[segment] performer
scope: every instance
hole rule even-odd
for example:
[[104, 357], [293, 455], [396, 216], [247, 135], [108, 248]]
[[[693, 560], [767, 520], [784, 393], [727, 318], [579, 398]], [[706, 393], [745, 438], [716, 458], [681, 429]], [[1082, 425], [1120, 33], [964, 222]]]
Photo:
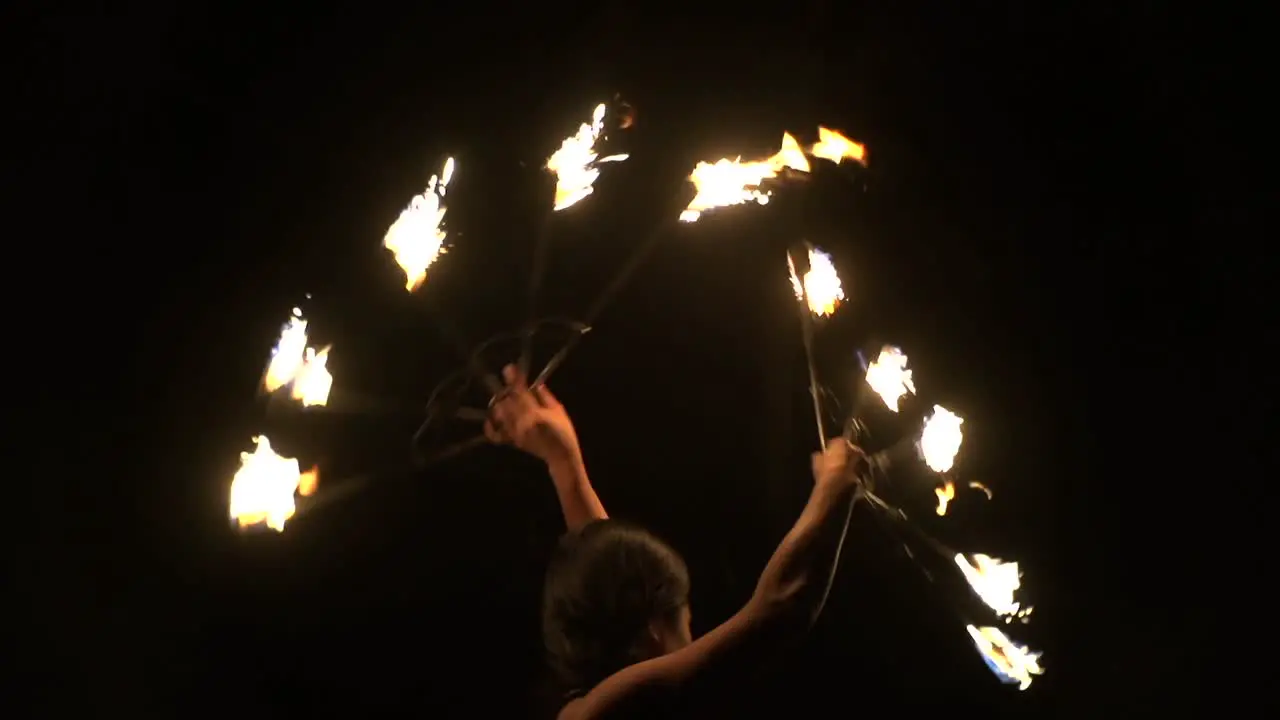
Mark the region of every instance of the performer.
[[545, 461], [550, 472], [569, 528], [548, 568], [543, 597], [543, 635], [554, 669], [573, 690], [558, 716], [559, 720], [643, 716], [667, 717], [670, 713], [732, 691], [733, 683], [803, 635], [817, 618], [831, 586], [846, 518], [859, 493], [856, 473], [867, 466], [863, 452], [841, 440], [833, 441], [826, 452], [813, 455], [814, 490], [798, 521], [777, 548], [746, 605], [723, 624], [695, 641], [690, 637], [689, 576], [679, 553], [642, 528], [609, 519], [589, 482], [573, 426], [564, 408], [545, 387], [529, 389], [513, 365], [503, 370], [507, 386], [485, 427], [491, 441], [511, 444]]

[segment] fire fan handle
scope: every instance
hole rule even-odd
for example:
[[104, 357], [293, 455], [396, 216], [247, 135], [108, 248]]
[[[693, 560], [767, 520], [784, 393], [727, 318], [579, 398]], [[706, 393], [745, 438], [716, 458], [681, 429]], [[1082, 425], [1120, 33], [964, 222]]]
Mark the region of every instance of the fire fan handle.
[[585, 335], [592, 329], [589, 325], [583, 325], [577, 334], [571, 336], [564, 346], [551, 357], [538, 375], [531, 383], [529, 387], [537, 387], [545, 384], [553, 373], [564, 363], [568, 356]]
[[[673, 212], [670, 220], [661, 220], [651, 231], [634, 249], [610, 283], [594, 300], [585, 315], [583, 327], [578, 335], [571, 336], [569, 340], [548, 362], [530, 387], [544, 384], [558, 367], [564, 363], [568, 356], [606, 308], [661, 240], [673, 223], [679, 224], [676, 220], [677, 214]], [[685, 187], [674, 197], [683, 207]]]

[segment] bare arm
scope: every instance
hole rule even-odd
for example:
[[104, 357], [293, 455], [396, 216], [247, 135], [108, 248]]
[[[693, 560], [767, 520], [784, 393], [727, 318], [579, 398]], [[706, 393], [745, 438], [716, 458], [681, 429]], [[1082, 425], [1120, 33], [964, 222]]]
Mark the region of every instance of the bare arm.
[[575, 531], [594, 520], [606, 519], [608, 515], [590, 483], [581, 455], [571, 460], [548, 463], [548, 469], [553, 481], [568, 530]]
[[848, 452], [842, 447], [828, 451], [826, 472], [832, 472], [832, 462], [839, 463], [836, 474], [817, 483], [801, 516], [778, 547], [761, 576], [751, 599], [742, 609], [722, 625], [681, 650], [628, 667], [611, 676], [584, 697], [566, 706], [560, 714], [560, 720], [581, 720], [622, 716], [677, 695], [698, 694], [701, 689], [755, 666], [809, 629], [824, 603], [829, 590], [849, 514], [857, 496], [857, 483], [841, 458], [830, 457]]
[[545, 385], [529, 388], [523, 374], [512, 364], [502, 370], [506, 389], [494, 404], [491, 417], [486, 420], [485, 433], [494, 443], [509, 443], [545, 462], [552, 479], [568, 529], [573, 532], [594, 520], [607, 518], [607, 514], [590, 483], [581, 454], [576, 432], [566, 410]]

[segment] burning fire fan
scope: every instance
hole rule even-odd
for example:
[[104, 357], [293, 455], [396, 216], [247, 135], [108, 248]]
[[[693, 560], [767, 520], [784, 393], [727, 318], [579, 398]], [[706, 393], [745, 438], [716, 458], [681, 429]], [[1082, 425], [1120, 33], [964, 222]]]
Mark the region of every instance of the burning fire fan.
[[[866, 164], [866, 147], [829, 128], [818, 127], [818, 141], [805, 149], [791, 133], [784, 133], [776, 154], [748, 161], [736, 158], [697, 163], [688, 176], [695, 194], [679, 212], [671, 212], [638, 244], [620, 270], [590, 304], [582, 319], [539, 319], [536, 311], [553, 217], [591, 196], [603, 165], [628, 159], [626, 154], [603, 154], [598, 147], [609, 125], [624, 130], [633, 123], [633, 111], [619, 101], [616, 119], [604, 103], [547, 160], [544, 168], [555, 176], [556, 185], [549, 215], [536, 237], [529, 280], [528, 321], [517, 331], [499, 334], [471, 348], [440, 312], [433, 312], [436, 328], [456, 348], [465, 365], [434, 389], [427, 401], [426, 418], [414, 436], [413, 447], [422, 462], [440, 461], [485, 443], [482, 434], [443, 448], [428, 448], [432, 429], [452, 420], [482, 423], [502, 387], [488, 368], [488, 354], [503, 351], [518, 355], [521, 369], [528, 369], [534, 336], [543, 332], [562, 332], [562, 343], [531, 384], [542, 385], [562, 364], [670, 226], [691, 226], [734, 205], [767, 205], [778, 183], [809, 176], [813, 159]], [[1002, 680], [1025, 689], [1043, 672], [1038, 654], [1010, 639], [995, 623], [1026, 622], [1033, 610], [1018, 597], [1022, 579], [1020, 565], [979, 553], [958, 553], [923, 531], [877, 492], [906, 482], [902, 468], [925, 469], [933, 478], [934, 513], [945, 518], [958, 486], [993, 495], [982, 483], [959, 481], [954, 467], [964, 439], [964, 418], [946, 407], [910, 402], [918, 393], [906, 354], [886, 344], [871, 363], [858, 354], [861, 375], [838, 441], [868, 445], [874, 420], [865, 413], [877, 398], [896, 423], [898, 437], [871, 455], [861, 491], [873, 515], [902, 540], [904, 549], [932, 581], [933, 573], [910, 549], [921, 545], [933, 551], [947, 569], [966, 584], [973, 604], [989, 622], [973, 620], [979, 611], [960, 611], [967, 633], [989, 668]], [[317, 493], [320, 472], [280, 453], [264, 433], [252, 438], [254, 450], [244, 452], [229, 489], [229, 516], [239, 528], [263, 527], [279, 532], [299, 513], [299, 503], [342, 494]], [[302, 308], [293, 309], [270, 355], [258, 390], [273, 401], [312, 411], [331, 411], [358, 398], [335, 389], [329, 363], [332, 346], [313, 347]], [[457, 165], [450, 157], [385, 232], [383, 244], [403, 274], [406, 293], [417, 296], [447, 249], [447, 193]], [[832, 394], [820, 385], [812, 346], [820, 322], [844, 306], [847, 293], [830, 255], [806, 242], [786, 254], [788, 277], [796, 297], [819, 447], [829, 442], [824, 401]], [[476, 386], [483, 392], [471, 406], [464, 403]], [[364, 484], [346, 482], [346, 493]]]

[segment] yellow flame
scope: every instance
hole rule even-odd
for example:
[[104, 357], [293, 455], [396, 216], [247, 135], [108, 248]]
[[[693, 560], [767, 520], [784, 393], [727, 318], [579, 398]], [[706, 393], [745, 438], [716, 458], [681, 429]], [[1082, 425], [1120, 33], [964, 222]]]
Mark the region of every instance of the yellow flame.
[[945, 481], [943, 484], [935, 488], [935, 493], [938, 503], [936, 509], [937, 516], [945, 516], [948, 509], [949, 502], [954, 499], [955, 495], [954, 484], [950, 481]]
[[998, 629], [993, 627], [977, 627], [967, 624], [966, 629], [978, 650], [999, 673], [1018, 683], [1020, 690], [1026, 690], [1032, 683], [1032, 675], [1043, 675], [1044, 671], [1039, 662], [1041, 654], [1014, 642]]
[[319, 477], [318, 468], [312, 468], [312, 469], [302, 473], [299, 478], [298, 491], [298, 495], [305, 497], [313, 495], [317, 489]]
[[275, 347], [263, 380], [264, 391], [273, 392], [285, 386], [291, 386], [291, 397], [306, 406], [325, 405], [334, 380], [326, 366], [330, 349], [326, 347], [318, 353], [313, 348], [307, 347], [307, 323], [299, 308], [294, 308], [291, 317], [284, 327]]
[[898, 412], [901, 398], [907, 395], [915, 393], [911, 370], [907, 368], [908, 358], [899, 348], [886, 345], [881, 350], [876, 360], [869, 364], [866, 370], [865, 377], [868, 386], [881, 397], [886, 406], [893, 412]]
[[695, 196], [680, 216], [682, 222], [696, 222], [706, 210], [751, 202], [767, 204], [770, 193], [760, 188], [764, 180], [774, 178], [785, 169], [809, 173], [810, 165], [798, 143], [789, 133], [784, 133], [781, 148], [775, 155], [764, 160], [743, 162], [740, 157], [733, 160], [725, 158], [712, 163], [699, 162], [688, 178], [696, 188]]
[[[938, 502], [936, 511], [939, 516], [943, 516], [947, 513], [950, 501], [955, 499], [955, 484], [950, 480], [945, 480], [942, 485], [935, 488], [935, 492]], [[989, 501], [993, 496], [992, 491], [980, 482], [972, 481], [966, 485], [971, 489], [977, 489], [984, 493]]]
[[963, 438], [961, 427], [963, 419], [939, 405], [935, 405], [933, 414], [926, 420], [919, 443], [919, 449], [927, 466], [936, 472], [948, 472], [952, 467], [956, 456], [961, 446]]
[[847, 158], [866, 165], [866, 151], [865, 146], [850, 139], [836, 131], [820, 126], [818, 130], [820, 140], [810, 148], [809, 154], [815, 157], [828, 160], [838, 164]]
[[256, 445], [254, 452], [241, 452], [241, 465], [231, 483], [229, 502], [230, 515], [240, 527], [263, 524], [277, 531], [283, 531], [286, 522], [296, 513], [294, 494], [303, 484], [306, 490], [303, 495], [314, 492], [318, 479], [318, 472], [314, 469], [303, 475], [296, 459], [283, 457], [275, 452], [266, 436], [257, 436], [253, 440]]
[[455, 161], [451, 156], [446, 161], [441, 173], [430, 177], [426, 191], [414, 197], [387, 231], [383, 241], [383, 246], [392, 252], [397, 264], [406, 274], [406, 290], [413, 292], [422, 285], [426, 278], [427, 270], [445, 250], [444, 243], [448, 233], [442, 227], [447, 208], [442, 203], [455, 168]]
[[[682, 222], [696, 222], [706, 210], [751, 202], [763, 205], [767, 204], [771, 193], [760, 186], [766, 180], [776, 178], [785, 170], [801, 173], [809, 173], [811, 168], [805, 151], [790, 133], [784, 133], [779, 153], [764, 160], [743, 162], [740, 157], [732, 160], [724, 158], [713, 163], [698, 162], [689, 178], [697, 190], [694, 198], [680, 216]], [[819, 141], [810, 147], [808, 155], [838, 163], [850, 159], [866, 164], [866, 147], [837, 132], [824, 127], [818, 127]]]
[[1016, 599], [1017, 592], [1020, 588], [1021, 573], [1017, 562], [1005, 562], [983, 554], [973, 554], [969, 560], [962, 554], [957, 554], [954, 560], [970, 586], [983, 602], [1001, 617], [1016, 617], [1019, 613], [1021, 605]]
[[326, 366], [330, 348], [326, 347], [318, 353], [313, 348], [307, 347], [306, 352], [306, 359], [293, 383], [292, 390], [292, 398], [299, 401], [305, 407], [326, 405], [333, 382], [333, 378]]
[[570, 207], [590, 195], [594, 190], [593, 185], [600, 173], [599, 164], [626, 160], [629, 156], [625, 154], [615, 155], [599, 158], [594, 147], [602, 131], [606, 108], [605, 104], [599, 104], [594, 110], [591, 122], [581, 124], [576, 133], [563, 141], [561, 147], [547, 159], [546, 168], [557, 176], [557, 180], [553, 210], [557, 211]]
[[789, 253], [787, 258], [792, 286], [798, 300], [804, 302], [806, 297], [810, 311], [819, 316], [831, 315], [845, 297], [840, 280], [829, 255], [815, 248], [810, 248], [808, 256], [809, 268], [802, 281], [798, 276]]
[[299, 308], [294, 308], [292, 316], [283, 328], [273, 351], [263, 382], [265, 390], [270, 393], [291, 382], [303, 365], [307, 336], [306, 332], [307, 322], [303, 319]]

